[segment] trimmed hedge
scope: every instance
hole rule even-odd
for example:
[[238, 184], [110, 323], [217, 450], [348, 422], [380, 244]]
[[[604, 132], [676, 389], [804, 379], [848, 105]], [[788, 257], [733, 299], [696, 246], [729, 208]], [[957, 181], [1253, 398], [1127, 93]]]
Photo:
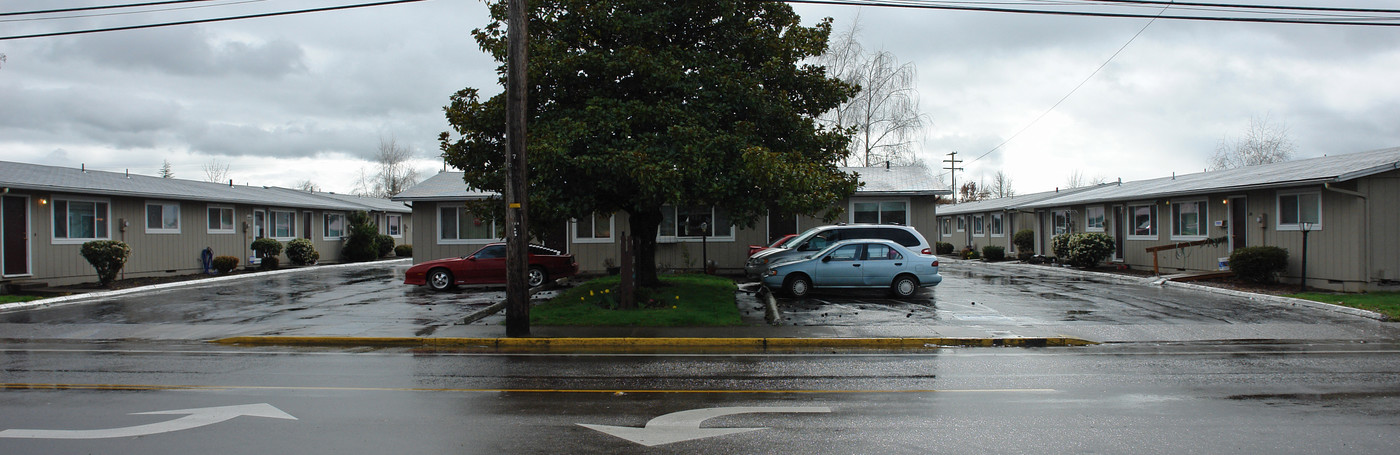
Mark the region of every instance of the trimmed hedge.
[[1028, 229], [1024, 229], [1016, 232], [1013, 236], [1013, 243], [1018, 252], [1029, 252], [1034, 250], [1035, 234], [1033, 230]]
[[289, 259], [294, 265], [308, 265], [315, 264], [319, 259], [319, 254], [315, 249], [313, 244], [309, 239], [298, 239], [289, 241], [286, 248], [286, 252]]
[[395, 256], [400, 257], [412, 257], [413, 253], [412, 245], [406, 244], [401, 244], [394, 247]]
[[124, 266], [131, 253], [131, 248], [123, 242], [107, 240], [85, 242], [82, 246], [81, 254], [96, 270], [101, 285], [105, 287], [110, 286]]
[[250, 248], [255, 252], [258, 258], [278, 257], [283, 251], [283, 245], [279, 242], [271, 238], [264, 237], [253, 241]]
[[1112, 237], [1104, 233], [1080, 233], [1078, 234], [1062, 234], [1052, 238], [1052, 247], [1057, 259], [1075, 267], [1086, 268], [1093, 267], [1111, 256], [1115, 248], [1115, 244]]
[[942, 255], [949, 255], [953, 253], [954, 249], [953, 244], [945, 242], [936, 242], [936, 253]]
[[1229, 260], [1229, 268], [1242, 280], [1260, 283], [1271, 283], [1276, 281], [1277, 275], [1286, 269], [1288, 260], [1288, 252], [1282, 248], [1270, 246], [1238, 248], [1231, 253]]
[[212, 259], [212, 267], [221, 274], [227, 274], [236, 269], [239, 263], [239, 258], [231, 256], [218, 256]]
[[277, 269], [280, 265], [280, 260], [278, 256], [270, 256], [261, 259], [260, 264], [260, 270], [273, 270]]
[[992, 262], [1005, 260], [1005, 248], [1000, 246], [989, 245], [982, 248], [982, 256], [988, 261], [992, 261]]
[[395, 246], [393, 237], [385, 234], [381, 234], [377, 236], [376, 246], [377, 245], [379, 257], [386, 257], [394, 251]]

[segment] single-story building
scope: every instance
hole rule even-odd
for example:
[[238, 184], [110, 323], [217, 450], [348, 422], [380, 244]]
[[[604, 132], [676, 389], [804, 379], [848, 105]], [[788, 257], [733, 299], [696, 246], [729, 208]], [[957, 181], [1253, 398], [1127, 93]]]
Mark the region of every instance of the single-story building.
[[1001, 246], [1009, 257], [1015, 257], [1017, 252], [1012, 237], [1019, 230], [1036, 228], [1036, 212], [1021, 208], [1033, 203], [1089, 189], [1089, 187], [1028, 194], [946, 205], [939, 208], [937, 241], [952, 244], [956, 250], [968, 247], [980, 252], [984, 246]]
[[[659, 268], [696, 270], [703, 267], [702, 257], [714, 261], [718, 269], [742, 270], [750, 245], [766, 245], [777, 238], [825, 224], [817, 217], [765, 216], [752, 228], [731, 225], [723, 207], [687, 207], [665, 206], [664, 219], [657, 233], [657, 264]], [[415, 262], [466, 255], [483, 245], [501, 239], [499, 222], [472, 213], [466, 208], [465, 201], [491, 198], [495, 194], [473, 190], [466, 185], [461, 172], [441, 172], [391, 199], [413, 204], [413, 224], [420, 227], [413, 236]], [[843, 219], [836, 221], [850, 223], [907, 224], [919, 231], [932, 243], [934, 238], [936, 198], [951, 194], [950, 190], [937, 188], [935, 179], [924, 169], [916, 167], [840, 168], [858, 174], [861, 183], [856, 193], [845, 202]], [[574, 254], [583, 272], [600, 272], [619, 261], [621, 232], [629, 223], [625, 212], [570, 221], [561, 240], [551, 241], [546, 245]], [[713, 220], [715, 225], [708, 236], [702, 237], [695, 224], [686, 220]]]
[[[1289, 265], [1281, 278], [1286, 282], [1299, 283], [1302, 279], [1302, 252], [1306, 232], [1308, 244], [1307, 286], [1346, 291], [1393, 289], [1400, 285], [1400, 236], [1395, 235], [1400, 224], [1400, 147], [1379, 150], [1102, 185], [1018, 206], [1017, 210], [1036, 213], [1032, 225], [1037, 232], [1037, 253], [1050, 255], [1049, 238], [1060, 233], [1104, 232], [1116, 240], [1113, 260], [1136, 269], [1153, 269], [1154, 256], [1149, 247], [1176, 247], [1154, 254], [1160, 273], [1219, 270], [1232, 251], [1248, 246], [1276, 246], [1289, 251]], [[954, 207], [945, 207], [943, 213], [953, 212]]]
[[268, 237], [283, 241], [300, 238], [311, 239], [323, 262], [337, 262], [348, 227], [347, 214], [356, 210], [377, 213], [387, 221], [399, 216], [401, 237], [412, 231], [404, 217], [412, 211], [402, 204], [280, 188], [226, 184], [121, 173], [0, 161], [0, 258], [0, 286], [36, 284], [63, 285], [96, 280], [95, 270], [80, 254], [82, 243], [95, 240], [116, 240], [126, 242], [133, 250], [122, 272], [128, 278], [196, 273], [202, 271], [201, 252], [209, 247], [216, 256], [236, 256], [245, 264], [252, 253], [249, 247], [253, 239]]

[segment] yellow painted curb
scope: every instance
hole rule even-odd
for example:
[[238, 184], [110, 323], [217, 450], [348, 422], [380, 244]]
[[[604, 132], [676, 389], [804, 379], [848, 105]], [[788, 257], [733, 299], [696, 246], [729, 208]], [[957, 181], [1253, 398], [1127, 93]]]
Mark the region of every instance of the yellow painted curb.
[[606, 337], [594, 338], [454, 338], [408, 337], [344, 337], [254, 336], [225, 338], [211, 341], [219, 344], [261, 346], [281, 345], [286, 346], [359, 346], [384, 347], [472, 347], [495, 348], [629, 348], [681, 348], [685, 347], [765, 349], [774, 348], [842, 348], [897, 349], [942, 346], [994, 347], [1049, 347], [1094, 345], [1099, 343], [1087, 340], [1064, 337], [1026, 338], [697, 338], [660, 337], [656, 338]]

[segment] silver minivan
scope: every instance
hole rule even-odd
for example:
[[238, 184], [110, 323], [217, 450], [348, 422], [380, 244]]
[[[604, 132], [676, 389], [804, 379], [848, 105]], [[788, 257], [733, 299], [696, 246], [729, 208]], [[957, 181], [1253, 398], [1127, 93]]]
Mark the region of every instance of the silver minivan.
[[781, 248], [772, 248], [761, 251], [749, 257], [745, 265], [745, 275], [750, 278], [761, 278], [771, 265], [789, 260], [795, 260], [822, 250], [833, 243], [841, 240], [858, 239], [883, 239], [893, 241], [923, 255], [934, 255], [931, 246], [917, 230], [909, 226], [895, 225], [855, 224], [848, 225], [843, 224], [816, 227], [808, 230], [788, 242]]

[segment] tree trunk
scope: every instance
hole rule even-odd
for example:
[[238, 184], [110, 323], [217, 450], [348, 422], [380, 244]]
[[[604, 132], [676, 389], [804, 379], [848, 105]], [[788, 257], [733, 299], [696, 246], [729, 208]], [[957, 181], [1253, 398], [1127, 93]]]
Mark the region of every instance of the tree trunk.
[[636, 240], [636, 247], [633, 253], [637, 287], [654, 287], [660, 284], [657, 274], [656, 265], [656, 235], [662, 219], [662, 214], [659, 208], [648, 208], [629, 213], [629, 223], [631, 234]]

